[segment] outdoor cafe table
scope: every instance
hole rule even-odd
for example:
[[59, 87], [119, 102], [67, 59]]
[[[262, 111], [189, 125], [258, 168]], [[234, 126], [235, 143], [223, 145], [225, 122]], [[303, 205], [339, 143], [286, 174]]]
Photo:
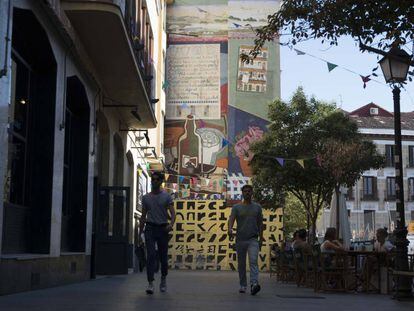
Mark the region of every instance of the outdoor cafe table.
[[[363, 279], [364, 275], [364, 263], [362, 259], [366, 261], [368, 257], [372, 257], [376, 258], [378, 278], [378, 287], [374, 289], [380, 292], [381, 286], [381, 263], [385, 260], [386, 253], [372, 251], [354, 250], [350, 250], [345, 253], [353, 259], [354, 270], [355, 278], [355, 290], [357, 290], [359, 285], [364, 284], [363, 290], [368, 291], [371, 284], [370, 280]], [[372, 277], [366, 275], [364, 277]], [[357, 271], [360, 269], [360, 272]]]

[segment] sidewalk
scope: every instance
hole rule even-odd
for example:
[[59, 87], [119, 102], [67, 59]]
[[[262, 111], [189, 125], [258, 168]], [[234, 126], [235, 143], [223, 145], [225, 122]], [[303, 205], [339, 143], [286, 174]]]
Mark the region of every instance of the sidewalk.
[[144, 273], [110, 277], [54, 288], [34, 291], [0, 297], [0, 311], [6, 311], [29, 310], [34, 311], [65, 310], [106, 311], [155, 310], [164, 311], [201, 310], [227, 311], [236, 310], [240, 311], [279, 310], [353, 310], [414, 310], [414, 301], [408, 302], [402, 302], [394, 301], [388, 296], [369, 294], [339, 294], [321, 293], [315, 294], [312, 289], [298, 288], [292, 284], [281, 284], [269, 278], [268, 274], [261, 274], [262, 291], [256, 296], [238, 293], [238, 281], [236, 272], [205, 271], [171, 271], [168, 280], [168, 293], [161, 294], [158, 290], [159, 283], [156, 283], [156, 293], [151, 296], [145, 295], [146, 277]]

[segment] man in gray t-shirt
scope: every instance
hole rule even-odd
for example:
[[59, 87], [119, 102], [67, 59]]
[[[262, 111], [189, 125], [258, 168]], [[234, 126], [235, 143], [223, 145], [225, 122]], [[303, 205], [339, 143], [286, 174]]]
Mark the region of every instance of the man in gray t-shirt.
[[228, 233], [231, 240], [233, 237], [232, 229], [235, 221], [237, 222], [236, 241], [236, 247], [240, 285], [239, 293], [245, 293], [247, 285], [246, 270], [246, 255], [249, 254], [250, 274], [251, 294], [254, 295], [258, 293], [261, 287], [258, 282], [258, 256], [261, 244], [263, 240], [263, 221], [262, 208], [258, 203], [252, 202], [253, 189], [251, 185], [246, 185], [242, 187], [243, 202], [233, 206], [228, 222]]
[[[142, 215], [140, 221], [139, 235], [140, 237], [145, 225], [145, 243], [147, 254], [147, 272], [148, 286], [146, 290], [147, 294], [153, 294], [154, 290], [153, 282], [156, 263], [157, 259], [156, 255], [155, 244], [158, 248], [158, 253], [161, 264], [161, 274], [160, 291], [163, 292], [167, 291], [166, 278], [168, 271], [168, 233], [171, 231], [175, 221], [175, 212], [173, 206], [173, 201], [170, 195], [160, 188], [165, 178], [163, 172], [152, 172], [151, 181], [152, 191], [142, 197]], [[168, 224], [168, 211], [171, 217], [171, 222]]]

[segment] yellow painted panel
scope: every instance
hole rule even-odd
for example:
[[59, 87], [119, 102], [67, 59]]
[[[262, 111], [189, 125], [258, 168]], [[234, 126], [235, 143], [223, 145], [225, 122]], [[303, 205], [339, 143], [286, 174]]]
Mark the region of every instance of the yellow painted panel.
[[[234, 241], [229, 241], [227, 234], [227, 222], [231, 209], [226, 207], [224, 200], [175, 200], [175, 209], [178, 217], [170, 240], [169, 249], [169, 263], [172, 268], [185, 269], [235, 270], [237, 267], [237, 262]], [[278, 210], [274, 212], [266, 210], [263, 211], [265, 229], [264, 232], [264, 242], [259, 257], [259, 267], [261, 271], [269, 271], [270, 251], [270, 245], [282, 241], [282, 211]]]

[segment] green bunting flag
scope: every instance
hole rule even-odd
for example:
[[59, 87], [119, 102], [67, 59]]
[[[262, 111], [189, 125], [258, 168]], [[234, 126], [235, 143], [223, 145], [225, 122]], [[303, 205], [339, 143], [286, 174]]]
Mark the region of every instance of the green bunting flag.
[[164, 91], [168, 88], [169, 84], [169, 83], [166, 79], [162, 84], [162, 88]]
[[329, 73], [330, 72], [338, 66], [338, 65], [328, 62], [327, 63]]
[[297, 54], [298, 55], [304, 55], [307, 54], [297, 49], [294, 49], [294, 50]]

